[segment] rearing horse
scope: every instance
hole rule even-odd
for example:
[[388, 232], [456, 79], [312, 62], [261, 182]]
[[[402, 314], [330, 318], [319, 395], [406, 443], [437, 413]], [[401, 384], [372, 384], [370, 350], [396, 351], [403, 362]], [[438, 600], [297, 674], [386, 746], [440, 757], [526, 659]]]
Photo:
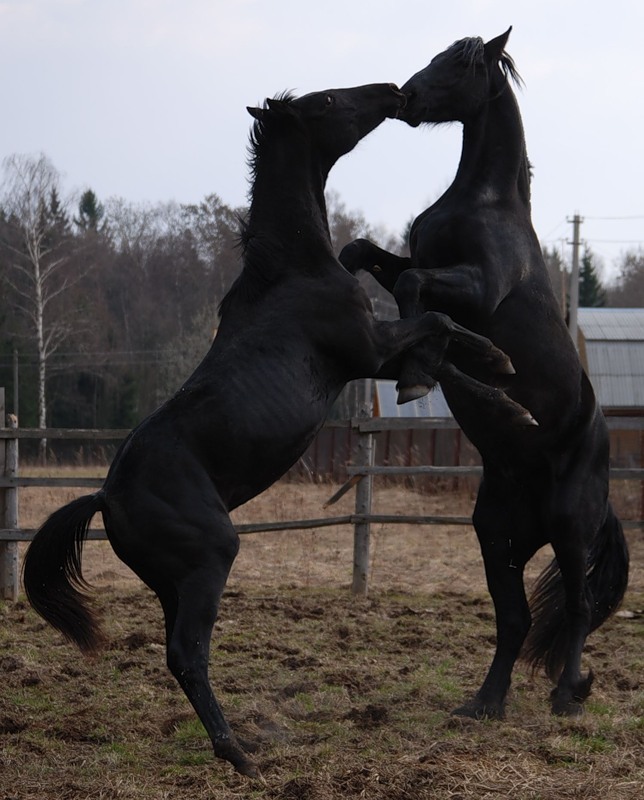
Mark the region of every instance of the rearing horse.
[[[228, 513], [270, 486], [300, 457], [322, 425], [330, 407], [346, 383], [354, 378], [397, 374], [400, 355], [411, 346], [427, 338], [430, 353], [424, 378], [473, 383], [442, 357], [450, 342], [458, 342], [483, 371], [512, 371], [507, 358], [487, 340], [456, 325], [443, 314], [423, 313], [416, 319], [376, 322], [366, 293], [333, 255], [323, 192], [330, 167], [382, 121], [399, 113], [406, 99], [394, 85], [376, 84], [266, 101], [265, 107], [248, 109], [255, 121], [251, 142], [253, 181], [249, 218], [242, 231], [243, 271], [222, 303], [219, 331], [208, 353], [180, 390], [132, 432], [118, 451], [101, 491], [78, 499], [55, 512], [40, 529], [27, 552], [24, 568], [24, 587], [36, 611], [84, 650], [94, 650], [101, 636], [83, 590], [80, 555], [92, 515], [101, 511], [110, 543], [118, 556], [158, 595], [165, 617], [168, 665], [208, 732], [215, 754], [248, 776], [258, 775], [257, 767], [233, 735], [208, 681], [209, 644], [221, 596], [240, 543]], [[525, 411], [499, 391], [477, 384], [488, 413], [508, 414], [518, 425], [532, 421]]]
[[[412, 223], [410, 235], [411, 258], [395, 257], [363, 239], [346, 246], [339, 258], [352, 273], [365, 268], [395, 295], [403, 319], [425, 310], [440, 310], [488, 338], [510, 355], [517, 373], [505, 382], [507, 394], [531, 411], [539, 427], [512, 427], [499, 417], [489, 418], [466, 387], [443, 385], [444, 393], [457, 421], [481, 454], [484, 471], [473, 518], [496, 611], [497, 641], [495, 657], [480, 690], [454, 713], [477, 717], [502, 717], [513, 666], [525, 642], [524, 654], [535, 666], [542, 663], [556, 686], [551, 695], [553, 713], [578, 715], [591, 687], [592, 674], [581, 676], [581, 657], [586, 637], [618, 607], [627, 586], [628, 554], [622, 528], [608, 500], [608, 436], [605, 422], [554, 297], [530, 214], [530, 171], [520, 113], [508, 78], [519, 79], [512, 60], [505, 51], [509, 31], [486, 44], [478, 37], [461, 40], [437, 56], [402, 87], [408, 102], [399, 117], [412, 126], [458, 121], [463, 124], [462, 154], [454, 181], [444, 194]], [[399, 377], [399, 392], [403, 400], [427, 393], [421, 374], [425, 348], [420, 344], [406, 360]], [[546, 542], [552, 545], [556, 558], [539, 579], [529, 606], [524, 589], [524, 566]], [[467, 358], [455, 362], [472, 375], [477, 371]]]

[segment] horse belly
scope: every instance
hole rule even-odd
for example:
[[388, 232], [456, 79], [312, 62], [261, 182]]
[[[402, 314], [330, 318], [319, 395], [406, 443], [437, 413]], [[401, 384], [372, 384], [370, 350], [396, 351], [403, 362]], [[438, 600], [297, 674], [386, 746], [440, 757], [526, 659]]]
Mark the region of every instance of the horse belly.
[[199, 457], [229, 509], [239, 506], [266, 489], [288, 471], [304, 453], [323, 424], [331, 401], [326, 395], [302, 397], [296, 387], [279, 389], [267, 386], [265, 391], [258, 392], [253, 403], [240, 406], [218, 416], [215, 423], [206, 430], [191, 434], [191, 448], [199, 452]]

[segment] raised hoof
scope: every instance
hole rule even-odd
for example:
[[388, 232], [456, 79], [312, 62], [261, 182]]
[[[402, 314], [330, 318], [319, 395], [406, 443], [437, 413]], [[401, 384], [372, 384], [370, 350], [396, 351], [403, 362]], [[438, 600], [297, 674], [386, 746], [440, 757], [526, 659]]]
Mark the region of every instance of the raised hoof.
[[416, 385], [398, 389], [397, 405], [401, 405], [408, 402], [419, 399], [427, 395], [430, 391], [430, 387], [423, 385]]
[[495, 348], [496, 352], [493, 359], [492, 358], [493, 367], [498, 374], [515, 375], [516, 371], [509, 357], [502, 351]]
[[469, 718], [479, 720], [489, 719], [494, 720], [499, 720], [504, 718], [504, 709], [497, 705], [487, 705], [475, 699], [466, 702], [462, 705], [458, 707], [451, 712], [452, 716], [468, 717]]
[[491, 389], [489, 399], [497, 403], [498, 414], [508, 422], [514, 425], [526, 427], [538, 426], [539, 424], [529, 411], [510, 397], [500, 389]]
[[538, 426], [539, 424], [535, 418], [527, 410], [522, 408], [518, 414], [515, 420], [515, 424], [522, 426]]

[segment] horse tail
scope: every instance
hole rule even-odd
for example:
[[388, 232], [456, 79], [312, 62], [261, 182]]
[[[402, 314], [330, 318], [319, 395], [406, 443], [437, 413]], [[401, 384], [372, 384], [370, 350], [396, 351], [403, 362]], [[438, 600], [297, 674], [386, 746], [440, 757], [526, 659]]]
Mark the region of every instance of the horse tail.
[[[566, 612], [566, 600], [560, 571], [555, 558], [538, 578], [530, 600], [530, 606], [533, 622], [521, 655], [536, 669], [542, 666], [550, 679], [555, 683], [563, 669], [569, 640], [569, 632]], [[587, 591], [591, 606], [590, 632], [601, 626], [618, 608], [624, 596], [628, 584], [629, 556], [628, 549], [621, 523], [609, 503], [606, 518], [590, 548], [587, 567]]]
[[104, 493], [99, 492], [78, 498], [53, 513], [36, 533], [26, 553], [23, 568], [23, 583], [29, 602], [39, 614], [69, 640], [76, 643], [82, 651], [91, 652], [97, 649], [103, 637], [93, 612], [87, 605], [85, 588], [89, 587], [82, 575], [81, 564], [82, 551], [92, 516], [105, 508]]

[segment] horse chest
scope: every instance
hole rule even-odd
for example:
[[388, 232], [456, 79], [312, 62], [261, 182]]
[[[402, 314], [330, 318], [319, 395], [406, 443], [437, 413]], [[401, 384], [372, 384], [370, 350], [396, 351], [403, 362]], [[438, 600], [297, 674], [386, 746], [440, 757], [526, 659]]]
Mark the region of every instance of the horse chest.
[[429, 215], [421, 219], [411, 237], [411, 257], [415, 267], [429, 269], [446, 267], [460, 263], [469, 256], [469, 251], [476, 241], [476, 233], [472, 228], [472, 222], [461, 214], [441, 212]]

